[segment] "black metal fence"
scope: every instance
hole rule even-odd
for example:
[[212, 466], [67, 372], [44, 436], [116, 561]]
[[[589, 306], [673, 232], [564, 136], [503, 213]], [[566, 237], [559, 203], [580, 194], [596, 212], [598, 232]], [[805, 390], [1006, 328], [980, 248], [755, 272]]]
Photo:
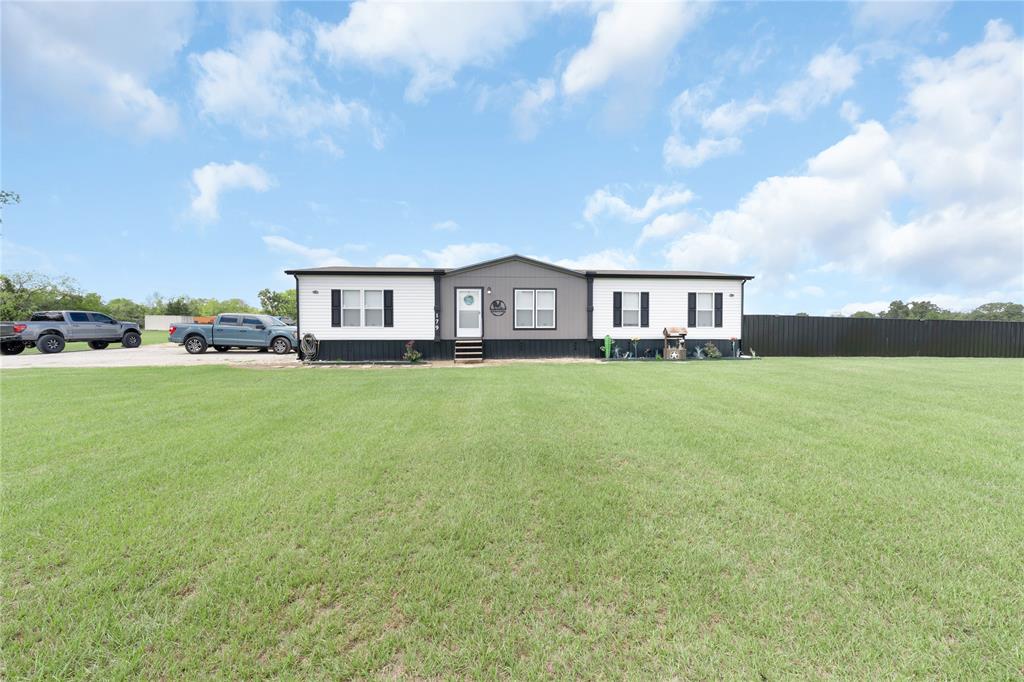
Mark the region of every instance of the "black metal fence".
[[743, 319], [742, 341], [745, 351], [752, 349], [760, 355], [773, 356], [934, 356], [957, 357], [1024, 357], [1024, 322], [965, 321], [953, 320], [925, 320], [759, 315], [745, 315]]

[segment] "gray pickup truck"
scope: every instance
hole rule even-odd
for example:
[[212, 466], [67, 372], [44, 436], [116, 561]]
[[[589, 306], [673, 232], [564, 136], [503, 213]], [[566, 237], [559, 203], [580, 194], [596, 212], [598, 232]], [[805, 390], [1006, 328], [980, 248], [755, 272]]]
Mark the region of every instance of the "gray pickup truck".
[[143, 342], [139, 323], [118, 321], [103, 313], [83, 311], [44, 311], [32, 314], [29, 321], [0, 323], [0, 352], [4, 355], [17, 355], [26, 348], [37, 347], [41, 353], [60, 353], [69, 342], [85, 342], [95, 350], [104, 349], [112, 343], [120, 342], [125, 348], [137, 348]]
[[169, 341], [185, 346], [187, 352], [191, 354], [204, 353], [211, 345], [217, 352], [225, 352], [233, 348], [269, 349], [278, 354], [284, 354], [294, 351], [298, 344], [296, 326], [286, 324], [279, 318], [269, 315], [241, 313], [225, 313], [217, 316], [212, 324], [188, 324], [174, 325], [169, 328]]

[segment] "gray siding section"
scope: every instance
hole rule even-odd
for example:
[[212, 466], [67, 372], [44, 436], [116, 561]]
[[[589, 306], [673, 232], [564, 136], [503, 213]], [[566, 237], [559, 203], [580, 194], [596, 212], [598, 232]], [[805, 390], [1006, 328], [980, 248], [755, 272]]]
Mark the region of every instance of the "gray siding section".
[[[478, 287], [484, 290], [483, 311], [484, 339], [585, 339], [587, 335], [587, 280], [582, 274], [577, 276], [519, 261], [508, 261], [466, 272], [442, 276], [441, 282], [441, 339], [455, 339], [455, 289], [462, 287]], [[513, 328], [514, 310], [514, 288], [556, 288], [556, 330], [518, 330]], [[492, 315], [489, 308], [494, 299], [504, 300], [508, 311], [502, 316]], [[485, 292], [489, 286], [493, 292], [489, 295]]]

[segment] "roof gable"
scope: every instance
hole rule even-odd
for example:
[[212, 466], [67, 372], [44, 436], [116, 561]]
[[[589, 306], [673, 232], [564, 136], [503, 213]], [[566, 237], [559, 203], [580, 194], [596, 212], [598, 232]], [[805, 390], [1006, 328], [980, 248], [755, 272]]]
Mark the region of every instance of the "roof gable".
[[510, 255], [457, 268], [447, 270], [445, 274], [450, 275], [464, 273], [509, 262], [520, 262], [529, 265], [554, 271], [563, 274], [579, 277], [585, 277], [583, 272], [549, 263], [517, 254]]

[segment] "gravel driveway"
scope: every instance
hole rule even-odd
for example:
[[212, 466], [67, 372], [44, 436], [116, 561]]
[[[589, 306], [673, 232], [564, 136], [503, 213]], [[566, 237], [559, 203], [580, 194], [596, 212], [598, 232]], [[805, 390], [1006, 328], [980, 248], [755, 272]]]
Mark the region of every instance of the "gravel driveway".
[[97, 351], [89, 350], [48, 355], [44, 354], [26, 354], [11, 356], [0, 356], [0, 367], [4, 370], [24, 368], [55, 367], [104, 367], [224, 365], [283, 367], [301, 367], [296, 354], [278, 355], [247, 350], [234, 350], [224, 353], [219, 353], [212, 350], [200, 355], [190, 355], [180, 345], [169, 343], [143, 345], [135, 349], [115, 347]]

